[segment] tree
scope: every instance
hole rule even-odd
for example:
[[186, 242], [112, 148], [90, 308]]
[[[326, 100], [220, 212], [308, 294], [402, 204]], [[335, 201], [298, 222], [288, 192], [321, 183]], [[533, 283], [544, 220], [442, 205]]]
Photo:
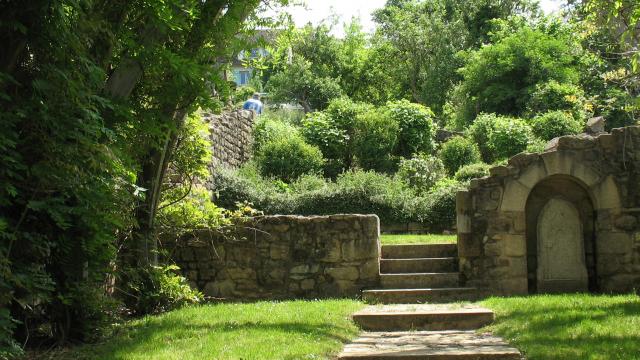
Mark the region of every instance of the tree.
[[145, 2], [85, 0], [51, 2], [43, 0], [25, 2], [10, 0], [0, 4], [0, 37], [7, 48], [0, 55], [0, 100], [3, 110], [1, 114], [0, 154], [3, 164], [0, 174], [0, 274], [0, 342], [17, 350], [16, 339], [23, 343], [33, 328], [51, 328], [51, 336], [60, 342], [89, 339], [109, 313], [103, 287], [107, 274], [123, 263], [118, 248], [128, 249], [130, 264], [141, 268], [155, 262], [155, 221], [165, 173], [177, 147], [186, 117], [200, 106], [217, 108], [209, 90], [213, 84], [218, 94], [225, 92], [220, 69], [213, 60], [229, 51], [237, 33], [244, 30], [261, 1], [222, 0]]
[[502, 29], [496, 31], [493, 43], [466, 54], [465, 64], [459, 71], [463, 78], [455, 90], [453, 101], [457, 107], [458, 128], [468, 126], [480, 112], [503, 115], [520, 116], [524, 115], [532, 94], [536, 91], [536, 86], [551, 81], [575, 85], [579, 80], [579, 67], [581, 48], [577, 38], [572, 35], [570, 28], [555, 20], [540, 23], [534, 26], [527, 24], [525, 20], [515, 18], [513, 22], [501, 22]]
[[395, 59], [393, 72], [395, 81], [401, 85], [403, 97], [430, 107], [436, 114], [440, 114], [448, 96], [450, 90], [461, 78], [456, 71], [463, 63], [457, 55], [459, 51], [470, 48], [474, 49], [487, 41], [493, 19], [502, 19], [515, 14], [529, 14], [534, 15], [537, 8], [531, 1], [521, 0], [498, 1], [494, 0], [455, 1], [450, 0], [406, 0], [402, 1], [388, 1], [385, 7], [374, 14], [374, 19], [379, 25], [376, 44], [386, 47], [391, 59]]

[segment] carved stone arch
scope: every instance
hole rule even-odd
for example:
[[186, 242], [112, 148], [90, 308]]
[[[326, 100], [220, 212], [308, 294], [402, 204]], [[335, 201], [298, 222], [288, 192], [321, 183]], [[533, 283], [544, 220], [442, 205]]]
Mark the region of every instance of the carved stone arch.
[[[526, 224], [527, 274], [529, 292], [534, 293], [540, 290], [547, 291], [575, 291], [588, 289], [594, 291], [598, 289], [596, 267], [595, 226], [596, 214], [594, 200], [589, 188], [584, 182], [574, 176], [555, 174], [544, 179], [534, 186], [526, 202], [525, 210]], [[554, 288], [551, 282], [542, 289], [538, 289], [541, 283], [540, 275], [546, 272], [540, 269], [540, 234], [541, 218], [545, 213], [544, 209], [548, 208], [549, 204], [559, 200], [574, 207], [578, 217], [566, 221], [573, 224], [576, 229], [579, 227], [582, 236], [565, 238], [563, 234], [558, 234], [559, 238], [553, 241], [577, 241], [569, 247], [559, 244], [558, 248], [571, 249], [581, 249], [581, 260], [584, 264], [586, 275], [579, 278], [568, 276], [567, 282], [557, 281], [558, 286]], [[563, 280], [557, 277], [556, 280]]]

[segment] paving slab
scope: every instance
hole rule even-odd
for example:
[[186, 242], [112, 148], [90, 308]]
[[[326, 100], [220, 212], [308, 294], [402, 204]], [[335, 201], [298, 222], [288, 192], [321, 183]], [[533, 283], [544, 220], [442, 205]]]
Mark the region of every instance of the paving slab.
[[422, 258], [457, 257], [457, 244], [409, 244], [407, 245], [381, 245], [381, 257], [388, 259], [416, 258], [417, 257]]
[[398, 304], [394, 305], [381, 305], [369, 306], [364, 309], [353, 314], [354, 321], [364, 330], [377, 331], [408, 330], [469, 330], [478, 329], [491, 323], [494, 318], [493, 312], [488, 309], [468, 304], [419, 304], [413, 305]]
[[397, 359], [408, 360], [424, 359], [429, 360], [481, 360], [498, 359], [519, 360], [523, 357], [516, 348], [510, 346], [500, 338], [487, 333], [477, 333], [473, 331], [411, 331], [409, 332], [365, 332], [357, 339], [345, 346], [344, 350], [338, 355], [338, 359], [343, 360], [357, 359], [362, 360], [393, 360]]

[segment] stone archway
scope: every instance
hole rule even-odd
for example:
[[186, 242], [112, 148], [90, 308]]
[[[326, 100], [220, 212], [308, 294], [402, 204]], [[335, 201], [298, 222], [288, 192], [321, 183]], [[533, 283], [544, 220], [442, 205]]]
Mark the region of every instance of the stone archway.
[[577, 292], [597, 289], [595, 250], [595, 215], [593, 202], [586, 188], [578, 179], [564, 175], [555, 175], [543, 180], [533, 188], [527, 200], [525, 213], [526, 219], [527, 265], [528, 292]]

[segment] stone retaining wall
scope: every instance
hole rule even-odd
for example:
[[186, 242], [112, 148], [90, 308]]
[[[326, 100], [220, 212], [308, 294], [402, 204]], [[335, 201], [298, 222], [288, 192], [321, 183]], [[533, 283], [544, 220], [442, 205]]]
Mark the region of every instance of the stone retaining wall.
[[210, 113], [203, 114], [203, 119], [209, 123], [209, 127], [212, 156], [212, 160], [211, 165], [213, 168], [221, 166], [237, 168], [250, 159], [253, 142], [252, 128], [255, 116], [252, 111], [242, 110], [238, 110], [217, 115]]
[[[544, 235], [536, 235], [546, 206], [554, 201], [573, 204], [577, 215], [572, 215], [581, 226], [574, 226], [583, 234], [579, 238], [584, 239], [584, 260], [588, 273], [589, 289], [593, 291], [622, 292], [640, 289], [640, 127], [633, 126], [594, 136], [583, 135], [561, 137], [550, 144], [546, 152], [534, 154], [519, 154], [509, 160], [508, 165], [491, 168], [489, 177], [472, 180], [468, 191], [457, 193], [457, 228], [461, 275], [466, 285], [486, 289], [488, 293], [509, 295], [533, 292], [541, 277], [537, 255], [541, 244], [536, 240], [553, 230], [564, 235], [562, 223], [554, 229], [544, 228]], [[563, 251], [562, 238], [554, 239], [552, 232], [551, 245], [558, 244], [557, 250], [541, 250], [546, 251]]]
[[336, 215], [307, 217], [297, 216], [267, 216], [254, 218], [224, 236], [210, 231], [202, 231], [183, 237], [172, 247], [171, 256], [192, 284], [209, 296], [230, 299], [268, 299], [303, 298], [355, 297], [362, 289], [379, 286], [379, 218], [374, 215]]

